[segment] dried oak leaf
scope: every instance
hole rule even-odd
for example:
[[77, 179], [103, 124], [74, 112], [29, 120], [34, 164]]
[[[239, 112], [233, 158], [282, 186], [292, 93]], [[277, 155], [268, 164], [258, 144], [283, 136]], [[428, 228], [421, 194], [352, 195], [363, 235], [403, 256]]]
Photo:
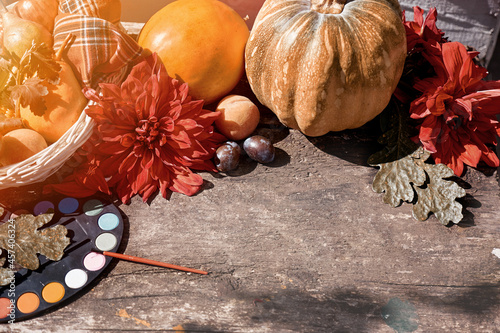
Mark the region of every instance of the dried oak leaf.
[[462, 205], [455, 200], [466, 195], [466, 191], [455, 182], [444, 179], [455, 176], [453, 170], [444, 164], [439, 164], [435, 165], [424, 163], [430, 157], [430, 153], [419, 148], [423, 152], [419, 158], [415, 158], [415, 163], [425, 170], [428, 177], [428, 181], [425, 187], [416, 186], [414, 187], [418, 197], [418, 201], [413, 205], [413, 214], [416, 219], [421, 220], [426, 220], [431, 212], [432, 212], [441, 223], [446, 225], [450, 222], [457, 224], [463, 219], [462, 209]]
[[[70, 238], [66, 237], [67, 233], [66, 227], [59, 225], [52, 227], [39, 230], [38, 229], [48, 223], [52, 218], [54, 214], [43, 214], [36, 216], [26, 214], [14, 218], [12, 222], [6, 222], [0, 226], [0, 247], [13, 253], [16, 262], [23, 267], [32, 270], [36, 270], [39, 266], [38, 253], [44, 255], [47, 259], [56, 261], [61, 259], [64, 254], [64, 250], [70, 242]], [[15, 230], [14, 242], [9, 243], [9, 230]]]
[[378, 193], [382, 193], [385, 192], [383, 199], [384, 203], [389, 204], [393, 207], [399, 206], [403, 201], [410, 202], [414, 201], [415, 197], [414, 196], [415, 193], [413, 185], [422, 186], [426, 180], [426, 174], [424, 169], [416, 164], [415, 163], [415, 157], [418, 157], [419, 151], [419, 150], [413, 153], [392, 162], [377, 164], [380, 168], [374, 179], [372, 186], [373, 190]]
[[396, 103], [391, 103], [392, 107], [389, 120], [388, 130], [378, 139], [379, 143], [386, 145], [382, 150], [370, 156], [368, 160], [368, 165], [381, 167], [379, 171], [375, 176], [372, 187], [375, 192], [380, 193], [385, 192], [383, 199], [385, 204], [390, 204], [393, 208], [398, 206], [404, 201], [413, 202], [415, 193], [412, 184], [423, 185], [426, 179], [425, 171], [421, 168], [416, 166], [414, 162], [414, 153], [418, 152], [419, 146], [410, 140], [408, 130], [408, 114], [401, 112]]
[[436, 217], [441, 223], [446, 225], [450, 222], [459, 223], [463, 217], [462, 212], [462, 206], [455, 199], [465, 196], [465, 191], [457, 183], [445, 179], [453, 176], [453, 171], [445, 165], [440, 164], [436, 165], [425, 163], [431, 154], [410, 140], [408, 120], [408, 114], [393, 104], [390, 115], [390, 119], [387, 131], [379, 138], [379, 142], [385, 145], [384, 149], [369, 157], [368, 165], [381, 167], [374, 179], [372, 187], [375, 192], [384, 193], [383, 202], [395, 207], [404, 202], [413, 203], [413, 217], [419, 220], [426, 220], [430, 213], [434, 213]]

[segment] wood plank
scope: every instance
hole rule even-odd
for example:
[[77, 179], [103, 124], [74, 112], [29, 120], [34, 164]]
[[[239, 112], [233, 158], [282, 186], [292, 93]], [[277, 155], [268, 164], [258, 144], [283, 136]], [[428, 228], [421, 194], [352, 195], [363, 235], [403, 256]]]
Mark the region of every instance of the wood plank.
[[136, 197], [131, 204], [119, 206], [129, 221], [128, 237], [122, 246], [125, 253], [209, 271], [209, 276], [188, 274], [126, 262], [117, 262], [102, 280], [75, 301], [44, 316], [9, 326], [18, 332], [50, 327], [52, 332], [154, 331], [259, 332], [394, 332], [382, 316], [384, 308], [394, 299], [411, 303], [415, 310], [416, 321], [406, 314], [391, 313], [406, 326], [418, 325], [416, 332], [435, 332], [440, 331], [469, 332], [474, 329], [492, 333], [500, 326], [498, 277], [500, 260], [490, 252], [500, 246], [497, 211], [500, 201], [496, 172], [488, 174], [470, 169], [464, 179], [470, 186], [466, 200], [466, 220], [462, 226], [444, 227], [433, 217], [423, 223], [413, 220], [409, 204], [394, 209], [383, 204], [381, 196], [370, 189], [375, 170], [364, 163], [373, 149], [373, 132], [366, 128], [311, 139], [293, 130], [276, 144], [278, 160], [267, 166], [246, 161], [233, 176], [202, 174], [206, 182], [205, 189], [193, 198], [174, 193], [169, 201], [157, 196], [148, 206]]

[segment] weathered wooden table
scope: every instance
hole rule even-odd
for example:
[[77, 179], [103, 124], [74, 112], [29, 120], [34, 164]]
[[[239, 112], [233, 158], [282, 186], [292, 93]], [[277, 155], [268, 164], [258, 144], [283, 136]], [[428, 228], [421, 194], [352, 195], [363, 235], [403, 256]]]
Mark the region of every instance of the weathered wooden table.
[[[495, 249], [500, 249], [500, 190], [497, 170], [468, 170], [461, 183], [468, 192], [463, 200], [465, 218], [461, 224], [448, 227], [441, 225], [433, 215], [425, 223], [413, 219], [409, 203], [394, 209], [382, 203], [382, 196], [371, 191], [371, 183], [377, 170], [366, 165], [367, 157], [377, 149], [375, 125], [370, 124], [358, 130], [333, 133], [317, 138], [309, 138], [296, 131], [285, 129], [264, 109], [261, 130], [273, 138], [277, 151], [277, 159], [267, 166], [244, 160], [238, 170], [229, 175], [204, 173], [205, 185], [202, 192], [192, 198], [174, 193], [168, 201], [159, 196], [146, 205], [137, 197], [128, 205], [118, 206], [126, 217], [127, 231], [121, 249], [124, 253], [210, 271], [209, 275], [199, 275], [116, 260], [100, 279], [73, 301], [39, 317], [0, 327], [1, 331], [22, 332], [115, 332], [121, 331], [232, 332], [498, 332], [500, 328], [500, 259]], [[23, 189], [1, 191], [1, 200], [33, 200], [40, 196], [36, 185]]]

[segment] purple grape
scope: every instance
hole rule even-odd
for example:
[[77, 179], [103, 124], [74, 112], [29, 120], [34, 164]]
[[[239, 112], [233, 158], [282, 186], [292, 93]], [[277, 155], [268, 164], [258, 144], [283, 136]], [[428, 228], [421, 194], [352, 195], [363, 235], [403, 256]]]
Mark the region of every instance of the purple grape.
[[214, 160], [217, 169], [221, 172], [227, 172], [236, 169], [238, 166], [241, 153], [241, 148], [236, 142], [232, 141], [228, 141], [223, 144], [216, 150], [216, 154]]
[[263, 164], [272, 162], [275, 157], [275, 149], [271, 141], [267, 138], [263, 136], [259, 135], [255, 135], [246, 139], [243, 144], [243, 149], [251, 159]]

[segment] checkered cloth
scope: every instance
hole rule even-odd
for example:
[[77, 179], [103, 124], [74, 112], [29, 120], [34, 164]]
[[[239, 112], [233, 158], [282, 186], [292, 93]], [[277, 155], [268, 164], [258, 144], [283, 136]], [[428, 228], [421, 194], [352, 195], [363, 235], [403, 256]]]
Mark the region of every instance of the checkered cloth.
[[[130, 69], [138, 60], [143, 50], [134, 39], [122, 31], [118, 26], [100, 18], [76, 13], [56, 16], [54, 31], [54, 49], [58, 50], [68, 34], [73, 34], [74, 40], [63, 57], [75, 66], [75, 74], [86, 87], [97, 88], [98, 84], [104, 82], [121, 83]], [[74, 8], [81, 8], [83, 12], [86, 7], [76, 5], [81, 4], [83, 0], [64, 0], [60, 4], [74, 2]], [[84, 1], [95, 3], [94, 0]]]
[[[94, 17], [106, 19], [106, 16], [112, 16], [113, 20], [110, 22], [116, 25], [119, 21], [121, 14], [121, 2], [118, 0], [59, 0], [59, 12], [64, 13], [80, 14]], [[120, 12], [116, 13], [109, 13], [113, 9]]]

